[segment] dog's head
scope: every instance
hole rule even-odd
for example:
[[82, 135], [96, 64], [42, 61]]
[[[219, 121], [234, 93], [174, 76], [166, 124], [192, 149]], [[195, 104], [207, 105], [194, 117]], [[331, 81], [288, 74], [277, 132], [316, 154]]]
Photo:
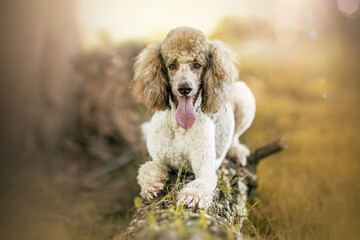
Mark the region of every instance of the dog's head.
[[200, 30], [184, 27], [171, 30], [164, 41], [155, 43], [149, 45], [139, 54], [134, 67], [134, 78], [132, 84], [133, 90], [140, 100], [152, 110], [157, 111], [170, 109], [170, 99], [173, 101], [177, 109], [176, 114], [176, 120], [180, 126], [186, 129], [190, 128], [196, 120], [194, 105], [201, 93], [201, 108], [206, 113], [216, 113], [227, 102], [230, 95], [230, 88], [231, 84], [237, 77], [238, 73], [235, 65], [236, 59], [236, 54], [228, 47], [224, 44], [218, 41], [208, 41], [204, 34]]

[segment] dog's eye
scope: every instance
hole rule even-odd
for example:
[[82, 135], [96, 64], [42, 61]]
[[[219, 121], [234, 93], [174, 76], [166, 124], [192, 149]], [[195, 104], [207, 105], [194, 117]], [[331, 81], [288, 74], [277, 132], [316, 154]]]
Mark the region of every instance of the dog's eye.
[[197, 63], [195, 63], [194, 66], [195, 69], [200, 69], [201, 68], [201, 64]]
[[175, 70], [176, 69], [176, 65], [174, 64], [170, 64], [169, 67], [170, 70]]

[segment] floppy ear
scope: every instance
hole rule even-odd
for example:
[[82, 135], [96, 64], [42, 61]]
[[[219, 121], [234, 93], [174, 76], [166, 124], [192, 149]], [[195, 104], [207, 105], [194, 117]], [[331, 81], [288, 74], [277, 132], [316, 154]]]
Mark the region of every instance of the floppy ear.
[[132, 88], [134, 93], [139, 97], [140, 101], [144, 103], [149, 109], [154, 111], [165, 110], [169, 108], [169, 95], [167, 91], [168, 86], [168, 82], [166, 79], [166, 70], [163, 66], [160, 51], [161, 43], [157, 42], [149, 45], [139, 54], [134, 65], [134, 75], [132, 83]]
[[238, 76], [238, 71], [235, 65], [237, 62], [237, 54], [233, 51], [228, 46], [223, 43], [219, 41], [210, 41], [210, 45], [209, 60], [208, 68], [203, 79], [203, 99], [202, 108], [205, 113], [215, 113], [221, 109], [225, 104], [229, 100], [231, 92], [231, 86], [232, 82], [236, 80]]

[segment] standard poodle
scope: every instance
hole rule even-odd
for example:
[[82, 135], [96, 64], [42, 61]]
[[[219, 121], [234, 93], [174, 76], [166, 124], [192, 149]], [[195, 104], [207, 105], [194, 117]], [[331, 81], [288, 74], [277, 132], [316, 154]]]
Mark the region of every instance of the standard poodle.
[[137, 179], [141, 189], [141, 196], [145, 198], [152, 198], [164, 189], [168, 176], [169, 167], [178, 168], [186, 161], [190, 164], [196, 179], [186, 185], [178, 194], [178, 204], [184, 204], [191, 208], [206, 208], [212, 205], [213, 193], [217, 183], [217, 177], [216, 172], [226, 155], [245, 165], [249, 151], [247, 147], [239, 143], [239, 137], [250, 127], [255, 115], [255, 100], [253, 94], [244, 82], [237, 81], [238, 73], [236, 66], [237, 56], [229, 47], [219, 41], [209, 41], [203, 33], [197, 29], [186, 27], [180, 27], [170, 31], [163, 42], [158, 42], [148, 45], [138, 56], [134, 66], [134, 76], [132, 84], [133, 91], [147, 107], [155, 112], [150, 122], [146, 136], [147, 148], [152, 160], [147, 162], [140, 167]]

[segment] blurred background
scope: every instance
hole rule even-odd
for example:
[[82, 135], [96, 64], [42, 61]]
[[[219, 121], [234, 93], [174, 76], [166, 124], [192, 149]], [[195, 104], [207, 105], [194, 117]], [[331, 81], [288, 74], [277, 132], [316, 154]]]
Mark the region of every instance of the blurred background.
[[211, 39], [220, 39], [232, 47], [242, 57], [239, 66], [241, 80], [246, 82], [255, 94], [257, 105], [257, 114], [252, 127], [241, 139], [253, 150], [282, 136], [288, 137], [289, 145], [287, 150], [262, 162], [259, 168], [259, 192], [262, 198], [251, 217], [256, 230], [255, 239], [360, 239], [360, 173], [360, 0], [252, 0], [194, 1], [136, 0], [132, 1], [118, 0], [31, 0], [5, 0], [0, 2], [0, 165], [0, 239], [109, 239], [127, 226], [133, 212], [134, 200], [140, 191], [136, 183], [137, 167], [145, 160], [146, 152], [139, 131], [139, 125], [152, 115], [131, 94], [128, 87], [132, 74], [132, 65], [137, 54], [149, 42], [163, 40], [169, 30], [179, 26], [192, 26], [200, 29]]

